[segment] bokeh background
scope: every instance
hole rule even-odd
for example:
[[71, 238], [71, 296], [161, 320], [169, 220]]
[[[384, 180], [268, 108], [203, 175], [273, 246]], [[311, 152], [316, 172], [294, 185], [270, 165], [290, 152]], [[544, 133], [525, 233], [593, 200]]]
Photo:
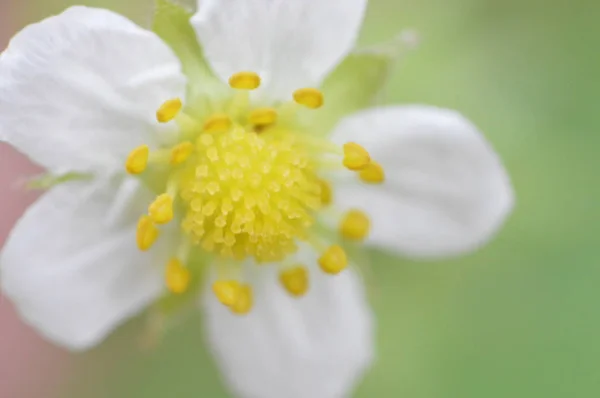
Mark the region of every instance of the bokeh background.
[[[376, 253], [371, 281], [372, 303], [378, 317], [378, 362], [357, 391], [356, 397], [409, 397], [413, 398], [600, 397], [600, 221], [598, 172], [600, 167], [599, 77], [600, 65], [600, 3], [590, 0], [372, 0], [360, 43], [367, 44], [387, 39], [405, 27], [418, 30], [422, 44], [399, 64], [386, 97], [386, 102], [425, 103], [458, 109], [477, 123], [501, 155], [512, 177], [517, 194], [517, 208], [506, 226], [490, 245], [468, 257], [431, 263], [417, 263]], [[140, 351], [138, 341], [141, 326], [135, 320], [102, 346], [84, 355], [71, 355], [46, 343], [17, 320], [8, 301], [0, 300], [0, 398], [75, 397], [92, 398], [227, 397], [202, 341], [200, 316], [194, 317], [173, 330], [156, 350]], [[5, 146], [0, 146], [0, 246], [9, 228], [35, 196], [18, 189], [20, 181], [37, 170]], [[77, 2], [68, 0], [0, 0], [0, 48], [19, 28]], [[81, 0], [76, 3], [114, 8], [144, 25], [150, 21], [152, 0]]]

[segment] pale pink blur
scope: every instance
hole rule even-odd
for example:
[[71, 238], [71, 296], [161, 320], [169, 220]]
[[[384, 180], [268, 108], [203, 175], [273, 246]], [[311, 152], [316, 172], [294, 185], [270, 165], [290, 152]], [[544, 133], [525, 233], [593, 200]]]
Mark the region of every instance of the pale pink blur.
[[[64, 382], [68, 360], [67, 353], [42, 340], [37, 333], [20, 321], [9, 301], [0, 295], [0, 398], [53, 398]], [[22, 181], [42, 171], [7, 145], [0, 143], [0, 248], [2, 247], [12, 227], [25, 210], [36, 198], [39, 193], [25, 191]], [[16, 9], [20, 4], [20, 0], [0, 0], [0, 49], [4, 48], [10, 36], [16, 32], [20, 27], [15, 17]]]

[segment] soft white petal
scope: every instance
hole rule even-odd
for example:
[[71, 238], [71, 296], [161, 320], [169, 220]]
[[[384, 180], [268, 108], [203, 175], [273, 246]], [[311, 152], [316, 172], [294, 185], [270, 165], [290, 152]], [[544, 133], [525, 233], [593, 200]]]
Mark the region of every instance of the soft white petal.
[[368, 0], [199, 0], [199, 10], [192, 20], [208, 61], [218, 75], [226, 81], [234, 72], [253, 71], [259, 73], [263, 79], [263, 86], [273, 99], [290, 99], [293, 91], [301, 87], [318, 86], [324, 77], [344, 58], [355, 44]]
[[185, 81], [178, 59], [156, 35], [137, 26], [125, 18], [109, 11], [83, 7], [73, 7], [61, 14], [25, 28], [12, 39], [8, 48], [0, 57], [0, 140], [7, 141], [36, 162], [50, 169], [75, 169], [81, 171], [114, 165], [122, 165], [129, 151], [142, 143], [156, 144], [158, 124], [155, 120], [155, 112], [164, 101], [184, 94]]
[[57, 186], [43, 196], [29, 208], [12, 231], [0, 256], [0, 280], [3, 293], [12, 300], [21, 316], [49, 339], [70, 349], [83, 349], [95, 345], [122, 322], [139, 311], [160, 294], [163, 288], [160, 265], [164, 264], [168, 254], [166, 241], [162, 241], [149, 253], [141, 253], [137, 248], [135, 239], [136, 211], [144, 212], [152, 196], [133, 179], [127, 179], [123, 182], [113, 180], [95, 183], [72, 182]]
[[[244, 316], [234, 315], [213, 297], [209, 288], [204, 301], [206, 315], [205, 324], [209, 345], [228, 387], [239, 398], [339, 398], [349, 396], [373, 360], [374, 343], [372, 314], [366, 301], [361, 279], [351, 270], [336, 276], [323, 275], [316, 267], [312, 269], [310, 290], [306, 297], [298, 299], [291, 298], [280, 285], [274, 267], [264, 266], [251, 279], [255, 294], [255, 306], [249, 314]], [[312, 257], [306, 264], [316, 264], [316, 258]]]
[[381, 185], [361, 184], [356, 176], [350, 176], [335, 188], [335, 202], [340, 209], [356, 208], [366, 210], [372, 219], [373, 227], [370, 242], [411, 256], [438, 256], [455, 254], [474, 249], [488, 240], [501, 225], [513, 207], [513, 193], [509, 179], [496, 153], [474, 125], [456, 112], [427, 106], [395, 106], [365, 111], [343, 120], [334, 131], [333, 140], [339, 143], [354, 141], [368, 149], [374, 159], [385, 167], [386, 181]]

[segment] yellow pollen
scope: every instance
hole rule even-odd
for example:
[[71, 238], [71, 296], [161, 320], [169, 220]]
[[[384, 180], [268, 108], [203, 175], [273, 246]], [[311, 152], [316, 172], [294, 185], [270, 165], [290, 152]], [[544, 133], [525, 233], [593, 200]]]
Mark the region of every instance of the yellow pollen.
[[194, 150], [194, 146], [191, 142], [187, 141], [177, 144], [171, 151], [171, 157], [170, 161], [171, 165], [178, 165], [185, 162], [187, 160]]
[[363, 212], [359, 210], [351, 210], [346, 213], [340, 223], [339, 229], [341, 234], [346, 238], [352, 240], [362, 240], [368, 235], [370, 228], [370, 221], [367, 215]]
[[149, 151], [149, 147], [146, 145], [141, 145], [130, 152], [126, 161], [125, 167], [127, 172], [131, 174], [139, 174], [143, 172], [146, 168], [148, 163]]
[[183, 265], [179, 259], [173, 257], [168, 263], [165, 274], [165, 280], [167, 288], [174, 294], [182, 294], [186, 292], [188, 288], [190, 283], [191, 277], [190, 271]]
[[249, 120], [250, 123], [255, 126], [267, 126], [275, 123], [277, 119], [277, 113], [275, 109], [271, 108], [261, 108], [255, 110], [250, 113]]
[[158, 196], [154, 202], [149, 206], [148, 212], [150, 217], [154, 223], [159, 224], [164, 224], [170, 222], [173, 218], [173, 199], [170, 194], [165, 193]]
[[309, 228], [315, 223], [314, 213], [321, 208], [320, 190], [316, 166], [313, 162], [314, 150], [307, 147], [292, 134], [281, 131], [268, 131], [261, 135], [237, 125], [222, 134], [202, 133], [196, 142], [197, 148], [192, 162], [186, 162], [178, 181], [179, 193], [187, 210], [181, 226], [193, 243], [207, 252], [231, 259], [243, 260], [249, 257], [260, 263], [281, 261], [297, 250], [297, 242], [308, 239]]
[[360, 170], [359, 176], [363, 182], [374, 184], [382, 183], [385, 179], [385, 175], [384, 171], [382, 167], [379, 163], [373, 161], [367, 165], [364, 169]]
[[332, 202], [333, 195], [332, 190], [330, 185], [327, 181], [323, 180], [319, 180], [320, 190], [321, 203], [325, 206], [331, 204]]
[[231, 307], [236, 304], [241, 293], [242, 287], [239, 282], [235, 281], [218, 281], [212, 284], [212, 288], [215, 295], [220, 302], [227, 307]]
[[174, 119], [178, 114], [182, 108], [183, 105], [181, 99], [177, 98], [166, 101], [163, 103], [156, 113], [156, 117], [159, 123], [166, 123]]
[[210, 133], [225, 132], [230, 129], [231, 125], [231, 121], [228, 115], [224, 114], [215, 114], [207, 119], [205, 123], [203, 128], [205, 132]]
[[305, 106], [312, 109], [317, 109], [321, 107], [324, 102], [324, 98], [322, 93], [320, 90], [313, 88], [303, 88], [295, 91], [293, 94], [294, 101], [297, 103]]
[[279, 278], [281, 283], [285, 288], [287, 292], [296, 297], [302, 296], [308, 291], [309, 285], [309, 274], [306, 266], [299, 265], [292, 268], [284, 270], [280, 274]]
[[137, 244], [139, 249], [143, 251], [150, 249], [157, 239], [159, 235], [159, 231], [158, 229], [149, 216], [144, 215], [139, 219], [137, 227], [136, 238]]
[[229, 81], [229, 85], [234, 89], [247, 90], [253, 90], [259, 87], [261, 82], [259, 75], [253, 72], [245, 71], [236, 73], [230, 77]]
[[347, 257], [345, 251], [338, 245], [333, 245], [328, 248], [319, 259], [318, 262], [320, 266], [323, 271], [329, 274], [337, 274], [344, 270], [347, 267], [348, 263]]
[[367, 152], [365, 148], [358, 144], [353, 142], [349, 142], [343, 145], [343, 149], [344, 153], [343, 164], [348, 169], [355, 171], [361, 170], [367, 167], [371, 161], [369, 153]]
[[239, 315], [243, 315], [249, 313], [252, 308], [253, 304], [253, 295], [252, 288], [248, 285], [241, 285], [238, 291], [237, 298], [234, 304], [230, 308], [232, 312]]

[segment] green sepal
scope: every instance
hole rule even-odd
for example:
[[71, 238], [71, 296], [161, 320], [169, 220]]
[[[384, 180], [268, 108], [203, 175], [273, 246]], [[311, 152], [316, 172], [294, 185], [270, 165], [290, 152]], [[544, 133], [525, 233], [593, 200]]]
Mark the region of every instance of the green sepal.
[[173, 51], [181, 61], [183, 72], [188, 80], [188, 87], [186, 107], [201, 113], [206, 109], [209, 99], [214, 100], [222, 97], [228, 87], [213, 73], [204, 56], [203, 51], [195, 32], [190, 22], [193, 13], [182, 6], [168, 0], [157, 0], [152, 29]]
[[350, 114], [375, 105], [380, 102], [383, 96], [383, 90], [388, 82], [405, 45], [400, 39], [395, 39], [387, 43], [356, 50], [348, 55], [326, 79], [322, 86], [325, 102], [324, 106], [316, 112], [315, 118], [312, 123], [319, 134], [328, 134], [340, 119]]

